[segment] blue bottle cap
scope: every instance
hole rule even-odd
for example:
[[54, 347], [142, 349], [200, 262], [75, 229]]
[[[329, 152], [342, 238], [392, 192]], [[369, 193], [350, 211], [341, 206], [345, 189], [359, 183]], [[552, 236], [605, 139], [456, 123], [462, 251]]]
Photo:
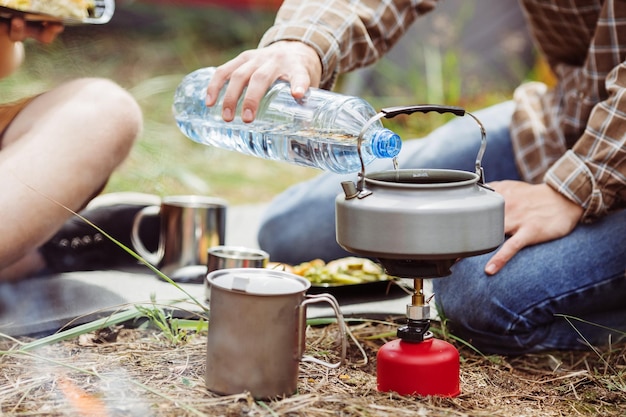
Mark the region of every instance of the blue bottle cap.
[[375, 132], [371, 140], [371, 149], [374, 156], [378, 158], [394, 158], [399, 154], [402, 144], [401, 137], [389, 129], [384, 128]]

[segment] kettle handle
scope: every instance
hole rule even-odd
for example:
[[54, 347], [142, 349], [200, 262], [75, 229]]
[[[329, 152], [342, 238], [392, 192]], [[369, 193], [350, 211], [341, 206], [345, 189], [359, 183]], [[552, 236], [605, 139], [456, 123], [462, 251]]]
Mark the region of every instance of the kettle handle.
[[381, 113], [383, 113], [385, 118], [392, 118], [398, 115], [403, 114], [409, 115], [416, 112], [427, 113], [433, 111], [441, 114], [446, 113], [450, 113], [454, 114], [458, 116], [464, 116], [466, 112], [463, 108], [454, 106], [430, 105], [414, 105], [410, 106], [402, 106], [390, 107], [381, 109]]
[[401, 114], [409, 115], [417, 112], [426, 113], [433, 111], [441, 114], [446, 113], [451, 113], [458, 116], [463, 116], [466, 114], [473, 118], [479, 126], [481, 133], [481, 145], [476, 160], [475, 165], [476, 173], [479, 177], [479, 183], [484, 185], [484, 172], [481, 164], [486, 148], [486, 132], [482, 123], [472, 114], [457, 106], [429, 105], [412, 105], [410, 106], [399, 106], [384, 108], [377, 114], [368, 120], [360, 132], [358, 139], [357, 147], [359, 158], [361, 162], [361, 169], [360, 176], [357, 187], [359, 193], [363, 192], [365, 177], [365, 166], [361, 152], [361, 145], [363, 140], [363, 136], [372, 124], [384, 117], [390, 119]]

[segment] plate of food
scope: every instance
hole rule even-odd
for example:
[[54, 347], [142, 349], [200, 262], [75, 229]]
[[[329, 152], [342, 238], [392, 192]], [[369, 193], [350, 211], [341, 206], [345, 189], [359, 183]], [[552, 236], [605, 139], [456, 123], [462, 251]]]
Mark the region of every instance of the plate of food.
[[28, 21], [39, 22], [61, 22], [67, 25], [90, 24], [103, 24], [108, 22], [112, 18], [115, 8], [115, 4], [114, 0], [0, 0], [0, 18], [11, 18], [17, 16], [21, 17]]
[[394, 277], [387, 275], [381, 266], [370, 259], [355, 257], [346, 257], [327, 262], [317, 258], [313, 260], [296, 265], [290, 265], [279, 263], [270, 263], [267, 267], [282, 270], [304, 277], [312, 283], [308, 293], [312, 294], [327, 293], [337, 296], [359, 296], [365, 293], [384, 296], [392, 293], [397, 294], [406, 292]]

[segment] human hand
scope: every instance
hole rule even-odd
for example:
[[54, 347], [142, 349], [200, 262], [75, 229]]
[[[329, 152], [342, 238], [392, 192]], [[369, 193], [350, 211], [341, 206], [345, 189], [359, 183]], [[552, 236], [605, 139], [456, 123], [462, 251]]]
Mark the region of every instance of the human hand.
[[505, 234], [510, 236], [492, 258], [486, 263], [485, 272], [490, 275], [495, 274], [524, 247], [560, 238], [566, 236], [575, 228], [583, 214], [582, 208], [559, 193], [546, 184], [540, 184], [534, 185], [519, 181], [500, 181], [487, 184], [503, 196], [505, 201], [505, 218], [504, 222]]
[[0, 19], [0, 33], [8, 37], [11, 42], [21, 42], [28, 38], [32, 38], [45, 44], [50, 43], [62, 32], [64, 28], [63, 24], [59, 22], [43, 21], [39, 22], [27, 21], [20, 17], [14, 17], [9, 20], [5, 19]]
[[290, 82], [292, 95], [297, 99], [302, 98], [305, 94], [309, 87], [318, 87], [320, 82], [322, 69], [319, 57], [314, 49], [303, 43], [295, 41], [280, 41], [263, 48], [245, 51], [233, 59], [218, 67], [207, 88], [207, 106], [213, 106], [216, 102], [220, 91], [225, 83], [229, 83], [224, 96], [222, 112], [222, 116], [225, 121], [233, 121], [236, 108], [243, 91], [247, 87], [246, 93], [243, 101], [241, 118], [245, 122], [252, 122], [256, 115], [260, 101], [274, 81], [281, 79]]

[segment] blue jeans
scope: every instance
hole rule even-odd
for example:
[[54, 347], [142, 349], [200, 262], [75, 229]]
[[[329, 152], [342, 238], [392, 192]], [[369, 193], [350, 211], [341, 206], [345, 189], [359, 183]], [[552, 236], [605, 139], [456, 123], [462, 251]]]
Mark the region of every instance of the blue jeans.
[[[578, 349], [587, 346], [581, 340], [581, 335], [592, 345], [607, 343], [612, 332], [614, 337], [623, 336], [626, 329], [626, 211], [621, 210], [593, 224], [581, 224], [567, 237], [522, 249], [496, 276], [487, 276], [482, 270], [493, 253], [462, 259], [454, 265], [450, 276], [434, 279], [433, 285], [438, 310], [454, 333], [486, 353], [514, 354], [551, 349]], [[352, 255], [337, 244], [335, 237], [335, 197], [342, 192], [340, 183], [345, 180], [356, 180], [356, 175], [341, 175], [325, 173], [313, 179], [294, 186], [275, 198], [264, 217], [258, 236], [260, 247], [269, 252], [273, 261], [295, 264], [316, 258], [329, 260]], [[473, 171], [480, 143], [480, 129], [472, 118], [467, 116], [454, 119], [422, 139], [406, 141], [400, 154], [400, 168], [443, 168]], [[482, 161], [486, 181], [509, 179], [520, 180], [516, 167], [508, 128], [513, 110], [513, 102], [507, 102], [473, 113], [483, 124], [487, 133], [487, 149]], [[391, 161], [381, 160], [366, 166], [366, 172], [392, 169]], [[568, 321], [565, 316], [575, 317]]]

